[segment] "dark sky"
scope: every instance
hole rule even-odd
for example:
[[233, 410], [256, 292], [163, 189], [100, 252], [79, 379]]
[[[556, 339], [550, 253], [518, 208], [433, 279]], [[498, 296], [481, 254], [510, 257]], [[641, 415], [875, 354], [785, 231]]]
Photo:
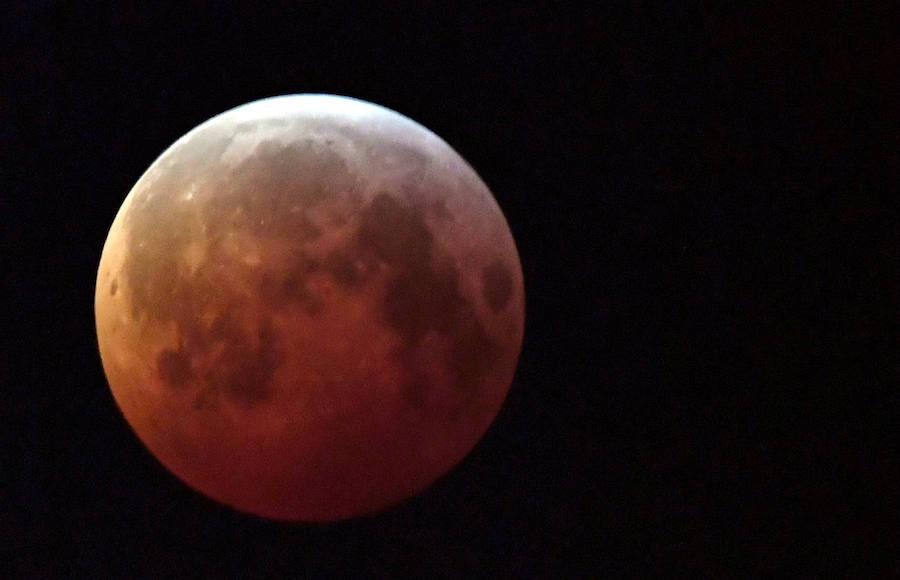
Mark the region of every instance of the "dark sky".
[[[580, 9], [577, 3], [514, 9], [438, 6], [346, 8], [335, 2], [235, 9], [232, 4], [173, 2], [174, 8], [138, 11], [124, 3], [46, 2], [8, 2], [2, 21], [2, 272], [8, 297], [3, 317], [0, 494], [0, 561], [12, 563], [13, 577], [607, 577], [664, 575], [900, 574], [895, 545], [900, 492], [900, 355], [900, 223], [891, 203], [898, 185], [896, 8], [722, 9], [681, 1], [676, 8]], [[305, 92], [338, 93], [376, 102], [408, 115], [442, 136], [476, 168], [506, 213], [522, 258], [527, 294], [527, 327], [520, 365], [504, 408], [483, 441], [459, 467], [423, 495], [379, 516], [330, 525], [280, 525], [233, 512], [188, 489], [161, 467], [132, 434], [109, 393], [97, 351], [92, 308], [96, 269], [107, 230], [128, 190], [157, 155], [193, 126], [233, 106], [271, 95]]]

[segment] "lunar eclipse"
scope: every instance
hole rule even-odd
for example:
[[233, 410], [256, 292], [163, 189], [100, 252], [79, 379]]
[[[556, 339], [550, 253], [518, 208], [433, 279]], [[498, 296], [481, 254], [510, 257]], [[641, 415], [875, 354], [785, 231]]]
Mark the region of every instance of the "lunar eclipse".
[[297, 95], [260, 100], [228, 111], [193, 129], [164, 152], [135, 184], [112, 223], [99, 264], [95, 298], [96, 327], [103, 366], [116, 402], [139, 438], [162, 464], [191, 487], [238, 510], [284, 521], [334, 521], [382, 511], [427, 488], [468, 454], [492, 423], [511, 385], [525, 329], [523, 279], [515, 243], [500, 207], [476, 173], [448, 144], [416, 122], [383, 107], [350, 98], [325, 95]]

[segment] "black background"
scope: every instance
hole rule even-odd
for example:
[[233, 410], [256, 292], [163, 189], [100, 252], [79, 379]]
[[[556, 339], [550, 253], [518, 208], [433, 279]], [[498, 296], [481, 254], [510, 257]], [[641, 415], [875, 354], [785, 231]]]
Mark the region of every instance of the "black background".
[[[11, 298], [4, 309], [2, 487], [0, 546], [16, 577], [143, 577], [583, 577], [667, 575], [900, 574], [896, 542], [900, 472], [897, 430], [900, 417], [900, 236], [892, 201], [898, 181], [896, 10], [887, 8], [723, 9], [689, 1], [672, 8], [586, 9], [577, 4], [507, 8], [442, 5], [343, 7], [333, 1], [235, 9], [232, 4], [195, 3], [139, 11], [123, 3], [35, 2], [9, 3], [3, 14], [3, 98], [2, 271]], [[159, 465], [134, 436], [109, 394], [97, 351], [92, 307], [96, 269], [109, 225], [126, 193], [156, 156], [195, 124], [239, 104], [275, 94], [331, 92], [373, 101], [408, 115], [442, 136], [476, 168], [505, 211], [521, 255], [527, 289], [527, 327], [520, 365], [505, 406], [487, 435], [463, 463], [424, 494], [382, 515], [330, 525], [272, 523], [231, 511], [188, 489]]]

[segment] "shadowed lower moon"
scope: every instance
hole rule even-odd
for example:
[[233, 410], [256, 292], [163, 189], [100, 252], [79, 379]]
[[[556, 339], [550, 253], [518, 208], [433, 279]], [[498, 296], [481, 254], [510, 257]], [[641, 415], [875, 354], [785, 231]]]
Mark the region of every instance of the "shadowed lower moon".
[[523, 336], [524, 294], [519, 258], [505, 218], [486, 186], [456, 152], [426, 128], [392, 111], [363, 101], [327, 95], [300, 95], [255, 101], [212, 118], [177, 141], [152, 164], [127, 196], [110, 229], [100, 263], [94, 305], [101, 358], [114, 398], [140, 439], [170, 471], [197, 490], [236, 509], [279, 520], [332, 521], [380, 511], [424, 489], [459, 462], [484, 434], [503, 402], [515, 370]]

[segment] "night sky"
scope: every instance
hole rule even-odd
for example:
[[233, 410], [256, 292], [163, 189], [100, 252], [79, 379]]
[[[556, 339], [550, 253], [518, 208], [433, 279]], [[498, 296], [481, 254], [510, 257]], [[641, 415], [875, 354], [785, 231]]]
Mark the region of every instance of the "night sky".
[[[584, 9], [577, 3], [514, 9], [437, 6], [345, 8], [337, 1], [235, 9], [236, 4], [185, 3], [140, 12], [124, 3], [30, 1], [6, 3], [0, 27], [3, 148], [0, 243], [5, 301], [0, 368], [0, 575], [15, 577], [525, 577], [546, 578], [643, 576], [900, 575], [896, 546], [900, 503], [900, 230], [896, 202], [900, 145], [895, 8], [723, 9], [683, 1], [673, 8]], [[344, 94], [388, 106], [432, 129], [468, 160], [495, 194], [519, 246], [526, 287], [526, 334], [517, 374], [500, 416], [471, 455], [428, 491], [382, 515], [328, 525], [274, 523], [232, 511], [189, 489], [157, 463], [131, 431], [109, 393], [97, 350], [92, 307], [96, 270], [108, 228], [131, 185], [166, 147], [200, 122], [239, 104], [274, 95], [310, 92]]]

